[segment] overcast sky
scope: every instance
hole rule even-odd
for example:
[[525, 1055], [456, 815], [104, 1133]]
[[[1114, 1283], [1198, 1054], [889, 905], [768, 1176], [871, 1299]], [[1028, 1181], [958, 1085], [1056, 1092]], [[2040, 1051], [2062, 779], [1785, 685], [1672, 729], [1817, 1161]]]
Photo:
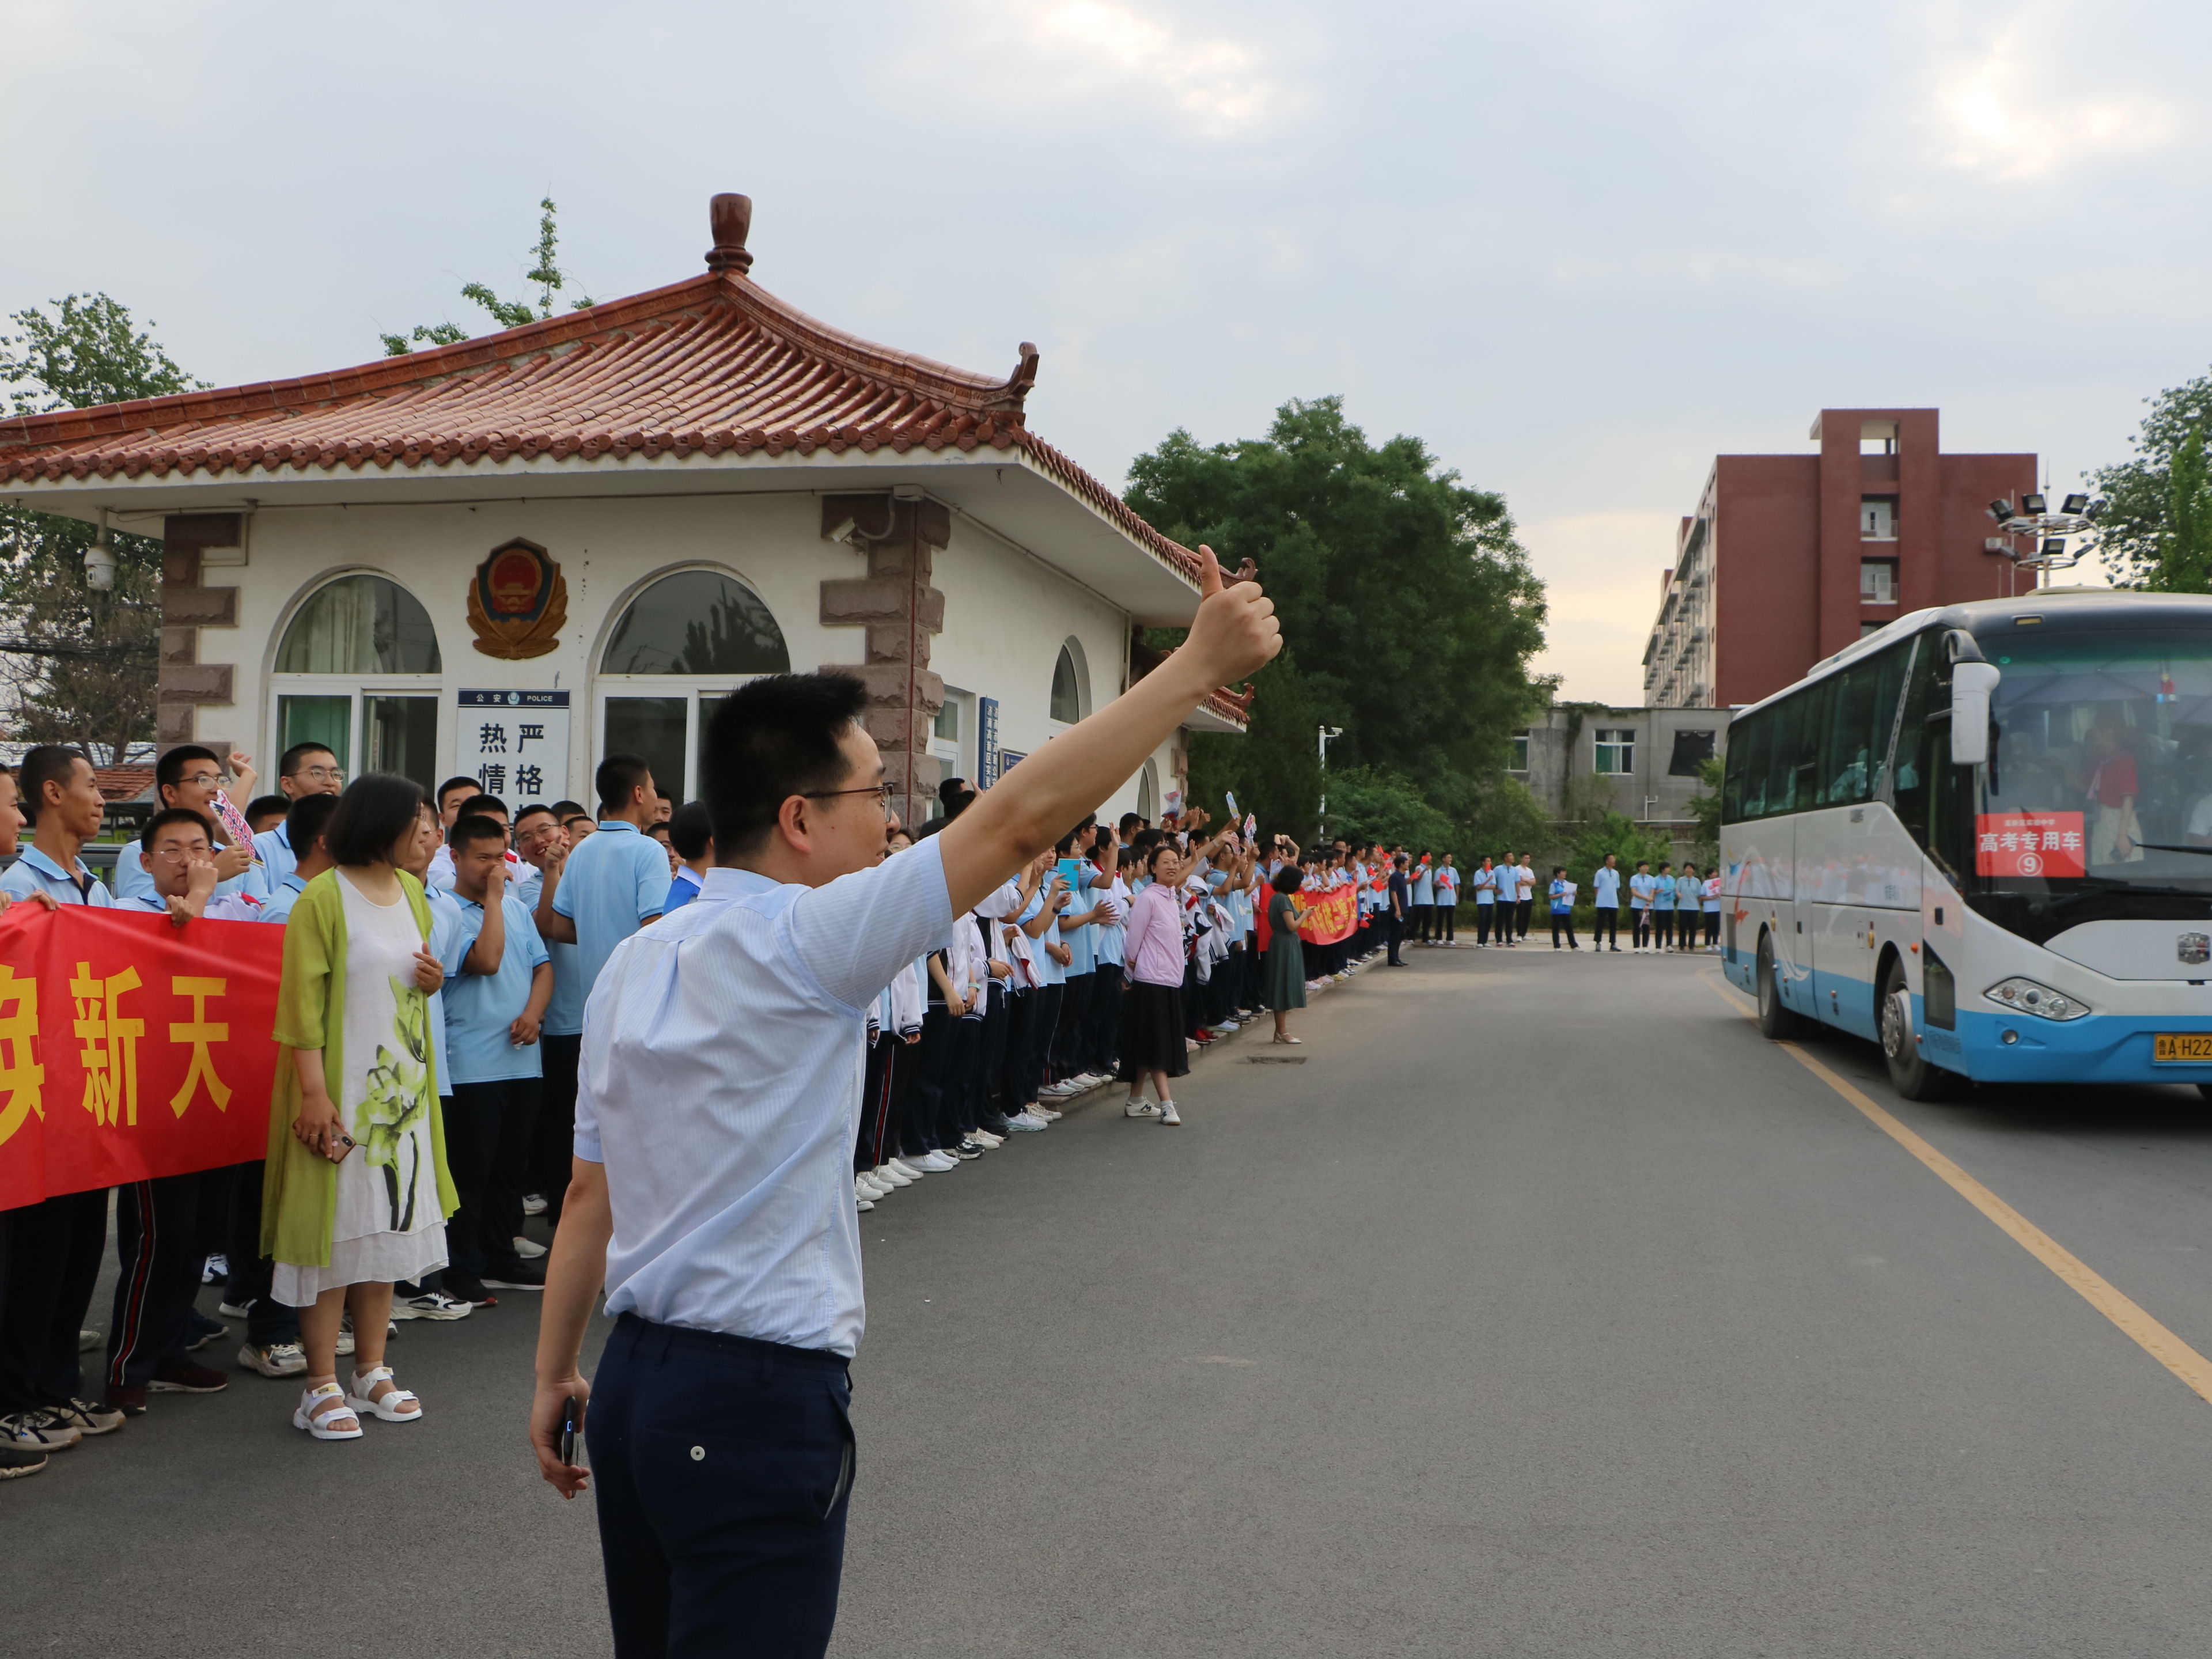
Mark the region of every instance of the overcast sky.
[[1939, 405], [1947, 448], [2038, 451], [2057, 484], [2125, 453], [2144, 396], [2206, 369], [2212, 222], [2203, 211], [2212, 13], [2183, 3], [1883, 0], [1822, 9], [1732, 0], [1634, 5], [1156, 3], [1152, 0], [851, 0], [832, 6], [398, 3], [356, 8], [0, 0], [10, 73], [0, 113], [0, 309], [100, 289], [132, 307], [190, 371], [220, 385], [323, 370], [374, 357], [378, 331], [474, 316], [454, 290], [473, 278], [519, 297], [541, 194], [560, 202], [564, 261], [599, 298], [639, 292], [699, 270], [713, 191], [752, 195], [757, 281], [835, 325], [976, 370], [1010, 371], [1022, 338], [1042, 349], [1031, 424], [1107, 480], [1178, 425], [1209, 442], [1261, 433], [1283, 399], [1337, 393], [1370, 435], [1415, 433], [1468, 481], [1504, 494], [1553, 599], [1548, 653], [1568, 696], [1634, 702], [1659, 574], [1716, 452], [1801, 452], [1820, 406]]

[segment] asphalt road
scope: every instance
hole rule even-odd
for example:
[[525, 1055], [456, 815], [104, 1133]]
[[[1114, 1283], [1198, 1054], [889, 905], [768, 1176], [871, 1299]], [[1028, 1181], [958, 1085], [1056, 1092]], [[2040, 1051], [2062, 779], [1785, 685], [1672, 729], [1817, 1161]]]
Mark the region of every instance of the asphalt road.
[[[2212, 1639], [2212, 1407], [1790, 1054], [1761, 1041], [1708, 959], [1572, 956], [1541, 948], [1508, 954], [1421, 951], [1316, 1002], [1297, 1065], [1245, 1037], [1203, 1059], [1180, 1091], [1186, 1127], [1125, 1121], [1108, 1101], [889, 1200], [866, 1218], [871, 1328], [855, 1375], [860, 1463], [837, 1644], [843, 1659], [1229, 1656], [2202, 1656]], [[349, 1445], [314, 1445], [287, 1426], [292, 1389], [243, 1374], [223, 1396], [157, 1399], [149, 1415], [0, 1491], [0, 1571], [11, 1654], [292, 1656], [317, 1643], [398, 1656], [604, 1654], [593, 1517], [539, 1486], [520, 1439], [535, 1309], [517, 1294], [459, 1325], [404, 1327], [392, 1355], [428, 1416]], [[2002, 1091], [1934, 1108], [1896, 1102], [1870, 1047], [1829, 1037], [1810, 1048], [2201, 1352], [2212, 1355], [2207, 1236], [2212, 1113], [2191, 1090]]]

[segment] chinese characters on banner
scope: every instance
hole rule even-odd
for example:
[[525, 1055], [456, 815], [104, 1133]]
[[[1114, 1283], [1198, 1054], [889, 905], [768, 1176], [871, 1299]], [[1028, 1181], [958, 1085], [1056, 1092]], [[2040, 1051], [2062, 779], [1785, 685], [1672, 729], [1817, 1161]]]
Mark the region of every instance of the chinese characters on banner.
[[1334, 944], [1349, 937], [1358, 926], [1357, 884], [1346, 884], [1316, 896], [1304, 893], [1296, 896], [1300, 908], [1297, 931], [1303, 939], [1316, 945]]
[[1977, 873], [1984, 875], [2057, 878], [2083, 876], [2085, 847], [2084, 813], [2063, 811], [2039, 813], [1984, 813], [1977, 817]]
[[505, 801], [513, 815], [530, 805], [548, 805], [569, 797], [568, 770], [569, 750], [570, 693], [564, 690], [527, 691], [459, 690], [453, 775], [477, 778], [484, 793]]
[[52, 911], [19, 902], [0, 915], [0, 1210], [16, 1207], [53, 1195], [221, 1167], [264, 1156], [277, 1052], [273, 1033], [284, 929], [247, 922], [196, 921], [179, 933], [166, 917], [76, 907]]

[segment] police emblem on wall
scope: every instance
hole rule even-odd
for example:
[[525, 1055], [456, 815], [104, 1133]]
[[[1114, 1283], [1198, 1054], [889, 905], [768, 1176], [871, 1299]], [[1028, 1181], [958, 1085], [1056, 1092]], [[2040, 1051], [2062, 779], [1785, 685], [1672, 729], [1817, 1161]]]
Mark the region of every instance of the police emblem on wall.
[[517, 538], [495, 548], [474, 574], [469, 590], [468, 616], [478, 652], [500, 659], [521, 659], [539, 657], [554, 650], [566, 620], [566, 581], [544, 547]]

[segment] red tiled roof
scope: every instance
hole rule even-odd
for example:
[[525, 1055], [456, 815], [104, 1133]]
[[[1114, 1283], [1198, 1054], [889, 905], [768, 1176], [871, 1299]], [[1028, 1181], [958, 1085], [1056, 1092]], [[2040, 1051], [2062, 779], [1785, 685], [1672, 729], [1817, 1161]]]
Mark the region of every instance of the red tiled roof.
[[472, 340], [301, 379], [0, 420], [0, 483], [346, 468], [449, 468], [512, 457], [672, 456], [988, 447], [1020, 453], [1149, 550], [1194, 574], [1195, 555], [1153, 529], [1096, 478], [1026, 428], [1023, 406], [1039, 360], [1025, 343], [1016, 372], [1002, 382], [858, 339], [788, 307], [736, 271], [713, 270], [660, 289]]
[[155, 777], [155, 768], [151, 765], [123, 765], [94, 769], [95, 781], [106, 802], [131, 801], [151, 794]]

